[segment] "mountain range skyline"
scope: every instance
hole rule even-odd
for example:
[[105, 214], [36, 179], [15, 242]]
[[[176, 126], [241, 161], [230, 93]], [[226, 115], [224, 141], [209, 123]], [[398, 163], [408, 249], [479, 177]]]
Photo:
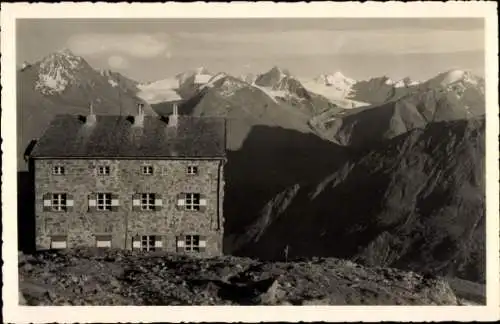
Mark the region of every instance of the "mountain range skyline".
[[223, 71], [235, 75], [264, 72], [275, 66], [285, 67], [298, 77], [313, 77], [326, 73], [340, 72], [354, 79], [367, 79], [376, 75], [385, 75], [394, 79], [412, 78], [418, 80], [425, 80], [443, 71], [456, 69], [469, 70], [480, 76], [484, 76], [484, 30], [482, 21], [477, 19], [336, 19], [176, 19], [145, 21], [121, 20], [113, 22], [104, 20], [22, 20], [17, 23], [19, 32], [17, 58], [18, 65], [25, 61], [32, 63], [55, 51], [67, 48], [87, 61], [96, 68], [113, 70], [140, 82], [151, 82], [202, 66], [213, 72]]
[[[321, 67], [310, 77], [302, 78], [299, 65], [285, 64], [269, 53], [272, 67], [253, 67], [249, 74], [233, 70], [241, 61], [216, 68], [207, 64], [179, 65], [173, 71], [159, 65], [154, 57], [174, 54], [157, 39], [136, 37], [113, 39], [117, 34], [93, 34], [94, 38], [81, 35], [72, 39], [68, 50], [35, 53], [41, 57], [17, 69], [17, 126], [18, 172], [26, 177], [18, 180], [24, 192], [17, 197], [21, 215], [31, 215], [30, 207], [23, 203], [29, 199], [29, 156], [62, 114], [80, 125], [90, 111], [96, 115], [96, 123], [108, 129], [117, 125], [102, 124], [111, 114], [128, 123], [131, 116], [144, 112], [159, 123], [166, 122], [174, 110], [184, 118], [223, 118], [225, 122], [225, 146], [228, 161], [224, 181], [224, 254], [272, 261], [281, 260], [285, 245], [293, 258], [336, 257], [374, 267], [397, 268], [422, 274], [470, 281], [477, 285], [485, 285], [485, 168], [485, 79], [465, 63], [455, 67], [439, 64], [439, 68], [427, 77], [416, 77], [412, 72], [415, 67], [408, 65], [396, 75], [386, 66], [379, 72], [365, 64], [357, 63], [367, 76], [360, 76], [342, 69]], [[371, 54], [391, 58], [416, 54], [424, 45], [418, 41], [398, 50], [395, 57], [383, 52], [379, 42]], [[133, 71], [150, 66], [158, 70], [153, 82], [143, 82]], [[446, 51], [453, 47], [449, 44], [448, 49], [438, 46], [428, 49], [428, 55], [458, 57]], [[414, 26], [413, 37], [425, 30], [429, 35], [429, 27]], [[86, 129], [84, 138], [100, 134], [92, 127]], [[379, 26], [378, 35], [392, 33], [392, 28]], [[360, 24], [356, 30], [369, 33], [374, 30]], [[479, 291], [474, 298], [483, 303], [484, 296]], [[429, 64], [418, 65], [430, 74]], [[452, 26], [440, 26], [447, 34]], [[153, 130], [144, 124], [143, 133]], [[215, 33], [208, 24], [207, 33]]]

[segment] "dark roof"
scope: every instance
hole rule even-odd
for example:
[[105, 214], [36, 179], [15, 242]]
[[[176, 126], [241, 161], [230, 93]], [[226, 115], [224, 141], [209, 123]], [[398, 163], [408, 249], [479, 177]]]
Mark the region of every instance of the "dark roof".
[[30, 154], [31, 157], [76, 158], [98, 157], [103, 158], [176, 158], [214, 158], [225, 157], [225, 122], [224, 118], [179, 116], [177, 126], [168, 126], [168, 119], [154, 116], [145, 116], [143, 126], [133, 125], [134, 117], [130, 116], [96, 116], [95, 124], [85, 124], [85, 116], [65, 115], [58, 115], [53, 120]]

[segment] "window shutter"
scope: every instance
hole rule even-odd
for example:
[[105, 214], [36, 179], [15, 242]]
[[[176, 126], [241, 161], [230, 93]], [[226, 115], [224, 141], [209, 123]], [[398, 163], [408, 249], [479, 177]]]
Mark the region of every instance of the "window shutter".
[[52, 194], [48, 193], [47, 193], [43, 195], [43, 211], [51, 211], [52, 209]]
[[163, 248], [163, 240], [162, 236], [155, 236], [155, 249], [157, 249], [158, 250]]
[[162, 209], [162, 207], [163, 203], [162, 198], [160, 194], [155, 194], [155, 210], [158, 211]]
[[206, 250], [206, 238], [207, 240], [206, 236], [200, 236], [199, 239], [199, 251], [201, 252], [205, 252]]
[[137, 193], [134, 193], [132, 197], [132, 211], [141, 211], [141, 194]]
[[118, 211], [119, 207], [119, 198], [117, 194], [111, 194], [111, 210], [114, 211]]
[[73, 195], [69, 194], [67, 194], [66, 199], [66, 210], [68, 211], [72, 211], [74, 206], [74, 200]]
[[177, 248], [177, 252], [185, 252], [185, 237], [183, 236], [179, 236], [178, 235], [176, 244]]
[[183, 210], [185, 207], [186, 199], [186, 195], [185, 193], [181, 193], [177, 195], [177, 200], [176, 205], [178, 210]]
[[204, 194], [200, 194], [200, 207], [199, 211], [202, 212], [206, 211], [207, 205], [207, 200], [205, 195]]
[[96, 210], [96, 208], [97, 202], [96, 197], [97, 199], [96, 194], [90, 194], [88, 197], [88, 208], [89, 212], [95, 212]]
[[132, 238], [132, 249], [135, 250], [140, 250], [141, 248], [141, 240], [140, 236], [137, 235]]

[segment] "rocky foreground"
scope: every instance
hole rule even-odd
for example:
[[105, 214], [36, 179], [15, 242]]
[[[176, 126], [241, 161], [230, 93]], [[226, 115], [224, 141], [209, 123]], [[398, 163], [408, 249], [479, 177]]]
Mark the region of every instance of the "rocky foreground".
[[27, 305], [465, 305], [463, 301], [457, 297], [447, 282], [441, 279], [389, 268], [368, 268], [348, 261], [331, 258], [317, 258], [310, 260], [297, 260], [286, 262], [261, 262], [247, 258], [225, 257], [206, 259], [169, 255], [159, 252], [141, 253], [117, 250], [78, 249], [73, 251], [41, 252], [31, 255], [19, 254], [20, 294], [20, 303]]

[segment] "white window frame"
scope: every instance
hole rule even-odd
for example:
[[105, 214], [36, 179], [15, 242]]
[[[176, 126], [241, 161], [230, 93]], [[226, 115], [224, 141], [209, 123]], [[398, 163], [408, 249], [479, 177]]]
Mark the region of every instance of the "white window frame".
[[112, 209], [112, 194], [110, 193], [97, 193], [96, 196], [96, 210], [99, 211], [111, 211]]
[[201, 194], [199, 193], [186, 193], [185, 202], [185, 208], [186, 210], [195, 211], [199, 211], [201, 206]]
[[141, 198], [140, 202], [141, 210], [150, 211], [156, 210], [155, 209], [155, 204], [156, 206], [155, 198], [155, 194], [153, 193], [141, 193]]
[[57, 211], [66, 211], [67, 209], [67, 194], [63, 193], [53, 193], [51, 196], [51, 204], [52, 210]]
[[154, 173], [154, 169], [152, 165], [143, 165], [142, 168], [142, 174], [147, 175], [153, 175]]
[[190, 175], [194, 175], [198, 174], [198, 166], [194, 165], [191, 165], [187, 166], [187, 174]]
[[54, 165], [56, 166], [53, 166], [52, 170], [52, 174], [57, 175], [63, 175], [65, 174], [65, 170], [64, 166], [58, 165]]
[[[184, 248], [186, 252], [200, 252], [200, 235], [186, 235], [184, 238]], [[197, 242], [197, 244], [194, 243]]]
[[97, 171], [98, 175], [109, 175], [110, 173], [110, 166], [105, 165], [101, 165], [97, 167]]
[[155, 241], [156, 243], [156, 237], [153, 235], [142, 235], [140, 238], [141, 250], [144, 251], [154, 251], [156, 250], [156, 246]]

